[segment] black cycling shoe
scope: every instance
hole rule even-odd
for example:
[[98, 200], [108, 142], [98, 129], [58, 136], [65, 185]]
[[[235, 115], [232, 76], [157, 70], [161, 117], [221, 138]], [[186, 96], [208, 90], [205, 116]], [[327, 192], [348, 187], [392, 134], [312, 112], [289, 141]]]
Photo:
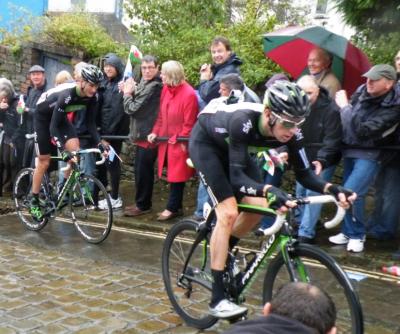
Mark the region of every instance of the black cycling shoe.
[[38, 198], [36, 197], [32, 197], [30, 204], [29, 211], [31, 215], [34, 220], [39, 222], [43, 219], [44, 215], [44, 208], [42, 204]]
[[308, 244], [315, 244], [315, 238], [311, 238], [303, 236], [298, 236], [297, 239], [298, 242]]

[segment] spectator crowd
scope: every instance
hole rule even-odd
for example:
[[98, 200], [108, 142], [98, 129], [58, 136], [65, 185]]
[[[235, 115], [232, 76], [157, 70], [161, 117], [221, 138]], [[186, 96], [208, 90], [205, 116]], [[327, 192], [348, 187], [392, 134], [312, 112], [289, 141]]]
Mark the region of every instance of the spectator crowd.
[[[195, 169], [188, 166], [188, 139], [200, 112], [216, 112], [221, 105], [239, 103], [260, 103], [260, 97], [245, 84], [240, 76], [240, 67], [244, 61], [233, 52], [229, 40], [217, 36], [210, 45], [212, 63], [199, 65], [199, 85], [193, 88], [185, 79], [184, 67], [179, 61], [170, 60], [161, 64], [155, 55], [142, 56], [140, 67], [141, 78], [124, 78], [124, 64], [116, 54], [110, 53], [104, 56], [102, 61], [104, 77], [97, 90], [96, 124], [99, 136], [128, 136], [130, 141], [135, 144], [135, 159], [134, 163], [135, 193], [130, 200], [134, 205], [125, 206], [120, 195], [121, 161], [116, 158], [99, 167], [95, 165], [94, 157], [88, 154], [82, 159], [81, 166], [85, 173], [96, 174], [106, 187], [109, 183], [112, 209], [124, 209], [124, 216], [135, 217], [149, 213], [152, 208], [155, 165], [160, 178], [165, 173], [170, 190], [165, 208], [156, 219], [163, 222], [182, 215], [185, 184], [195, 173]], [[351, 210], [347, 211], [340, 233], [329, 238], [331, 243], [345, 245], [350, 252], [362, 252], [367, 238], [387, 240], [396, 238], [399, 218], [400, 178], [399, 151], [389, 147], [400, 144], [400, 100], [400, 50], [395, 57], [394, 64], [377, 64], [364, 74], [366, 81], [350, 97], [331, 70], [331, 55], [326, 51], [316, 47], [309, 54], [307, 64], [309, 73], [299, 78], [296, 83], [307, 95], [311, 104], [311, 112], [301, 128], [308, 158], [317, 174], [327, 181], [331, 180], [339, 164], [343, 163], [343, 186], [357, 192], [357, 198]], [[27, 74], [31, 84], [25, 96], [18, 96], [11, 81], [5, 78], [0, 78], [0, 122], [2, 127], [0, 157], [0, 195], [10, 192], [17, 170], [34, 165], [34, 116], [37, 107], [53, 85], [62, 90], [71, 87], [81, 80], [80, 73], [88, 64], [82, 62], [75, 65], [73, 75], [65, 71], [58, 73], [55, 84], [47, 82], [45, 69], [39, 65], [32, 66]], [[314, 243], [321, 206], [306, 206], [298, 214], [299, 238], [302, 242]], [[68, 118], [81, 138], [79, 147], [87, 148], [97, 144], [88, 136], [87, 110], [83, 109], [69, 114]], [[264, 171], [266, 183], [279, 185], [284, 171], [290, 168], [287, 164], [287, 153], [284, 146], [276, 149], [282, 163], [273, 173], [260, 166], [260, 172]], [[203, 204], [209, 200], [204, 186], [199, 184], [195, 219], [202, 219]], [[366, 216], [365, 199], [372, 185], [375, 190], [374, 210], [370, 216]], [[121, 153], [122, 139], [107, 139], [117, 156]], [[312, 191], [298, 184], [292, 191], [298, 196], [313, 195]], [[276, 80], [291, 80], [281, 72], [273, 77], [266, 83], [267, 89]], [[260, 165], [265, 155], [254, 155]], [[263, 221], [262, 226], [267, 227], [270, 222]], [[400, 259], [400, 251], [394, 254]], [[104, 203], [99, 203], [100, 210]]]

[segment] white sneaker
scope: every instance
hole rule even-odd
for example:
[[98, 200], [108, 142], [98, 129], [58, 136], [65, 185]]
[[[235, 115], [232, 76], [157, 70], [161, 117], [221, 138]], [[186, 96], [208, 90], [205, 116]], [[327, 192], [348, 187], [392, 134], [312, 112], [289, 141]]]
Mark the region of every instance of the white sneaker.
[[342, 233], [340, 233], [334, 236], [329, 237], [329, 241], [332, 243], [339, 245], [343, 245], [348, 243], [349, 242], [349, 238], [345, 235]]
[[226, 299], [222, 299], [216, 306], [212, 307], [209, 308], [210, 314], [215, 317], [224, 319], [229, 318], [231, 318], [242, 314], [246, 312], [248, 308], [240, 306], [239, 306], [232, 302]]
[[[119, 196], [117, 199], [114, 199], [110, 197], [110, 200], [112, 209], [117, 209], [122, 207], [123, 203], [122, 204], [122, 200]], [[101, 210], [106, 210], [107, 208], [107, 201], [108, 200], [104, 199], [98, 202], [98, 208]]]
[[347, 246], [347, 251], [351, 251], [356, 253], [361, 252], [364, 250], [364, 244], [365, 240], [361, 239], [349, 239]]
[[117, 209], [122, 207], [123, 205], [123, 203], [121, 197], [119, 197], [116, 199], [114, 199], [110, 197], [111, 205], [113, 209]]
[[98, 202], [98, 208], [102, 210], [105, 210], [107, 206], [107, 200], [105, 199], [101, 200]]

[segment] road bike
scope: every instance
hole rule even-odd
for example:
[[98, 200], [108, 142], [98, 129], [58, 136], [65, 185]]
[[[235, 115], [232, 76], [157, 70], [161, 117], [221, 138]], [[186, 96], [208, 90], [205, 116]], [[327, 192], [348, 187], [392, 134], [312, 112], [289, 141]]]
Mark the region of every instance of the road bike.
[[[363, 314], [358, 295], [349, 278], [334, 259], [318, 247], [298, 242], [294, 235], [294, 223], [290, 209], [287, 215], [276, 214], [276, 220], [272, 226], [264, 230], [264, 239], [258, 252], [236, 246], [235, 248], [229, 251], [224, 274], [225, 295], [232, 301], [239, 304], [244, 302], [246, 293], [259, 274], [266, 268], [262, 285], [263, 289], [262, 296], [263, 303], [270, 301], [277, 289], [282, 285], [290, 281], [310, 282], [326, 291], [332, 298], [338, 311], [337, 325], [340, 333], [363, 334]], [[208, 313], [208, 308], [211, 297], [212, 276], [210, 266], [210, 239], [215, 219], [215, 212], [213, 208], [205, 221], [200, 223], [190, 219], [182, 220], [171, 228], [165, 240], [162, 256], [162, 271], [163, 279], [168, 296], [173, 307], [178, 314], [189, 326], [205, 329], [214, 325], [219, 320]], [[317, 203], [335, 203], [337, 208], [335, 217], [324, 224], [328, 229], [336, 226], [343, 218], [345, 210], [337, 205], [336, 200], [330, 194], [296, 199], [298, 205]], [[273, 210], [257, 206], [238, 204], [239, 211], [266, 215], [271, 214]]]
[[[68, 222], [72, 222], [81, 235], [86, 241], [96, 244], [105, 240], [111, 231], [113, 219], [113, 215], [112, 208], [109, 196], [103, 184], [95, 177], [91, 175], [86, 175], [81, 172], [79, 165], [79, 158], [84, 154], [101, 154], [100, 149], [95, 148], [91, 149], [84, 149], [70, 154], [77, 159], [72, 159], [66, 168], [71, 168], [71, 172], [64, 185], [60, 188], [50, 174], [46, 173], [42, 179], [41, 188], [39, 195], [39, 201], [44, 210], [43, 218], [39, 220], [33, 218], [30, 212], [30, 205], [32, 197], [31, 190], [34, 168], [24, 168], [17, 174], [13, 192], [13, 196], [18, 217], [22, 224], [29, 230], [38, 231], [44, 228], [49, 221], [55, 219], [58, 215], [58, 219]], [[106, 209], [99, 212], [98, 204], [102, 199], [106, 205]], [[58, 161], [62, 161], [61, 156], [52, 156], [51, 160]], [[106, 162], [103, 156], [102, 159], [96, 162], [97, 165]], [[97, 186], [98, 191], [94, 191]]]

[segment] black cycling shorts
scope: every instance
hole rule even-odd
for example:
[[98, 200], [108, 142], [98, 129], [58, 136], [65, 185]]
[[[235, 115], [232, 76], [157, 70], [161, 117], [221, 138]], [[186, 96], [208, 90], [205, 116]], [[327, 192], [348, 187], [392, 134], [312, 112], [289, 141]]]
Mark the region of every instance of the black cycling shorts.
[[[199, 123], [198, 121], [191, 132], [189, 147], [189, 151], [190, 157], [214, 205], [219, 203], [228, 198], [234, 196], [239, 203], [245, 195], [232, 187], [229, 177], [229, 152], [216, 145]], [[256, 181], [262, 183], [262, 177], [258, 167], [254, 159], [249, 159], [249, 164], [246, 170], [247, 175]]]
[[[36, 138], [37, 154], [42, 155], [51, 155], [54, 151], [54, 146], [51, 141], [50, 130], [50, 123], [51, 119], [45, 118], [41, 118], [35, 117], [35, 128]], [[62, 142], [66, 142], [68, 140], [72, 138], [77, 138], [75, 131], [71, 131], [71, 127], [67, 126], [63, 126], [58, 131], [64, 135]]]

